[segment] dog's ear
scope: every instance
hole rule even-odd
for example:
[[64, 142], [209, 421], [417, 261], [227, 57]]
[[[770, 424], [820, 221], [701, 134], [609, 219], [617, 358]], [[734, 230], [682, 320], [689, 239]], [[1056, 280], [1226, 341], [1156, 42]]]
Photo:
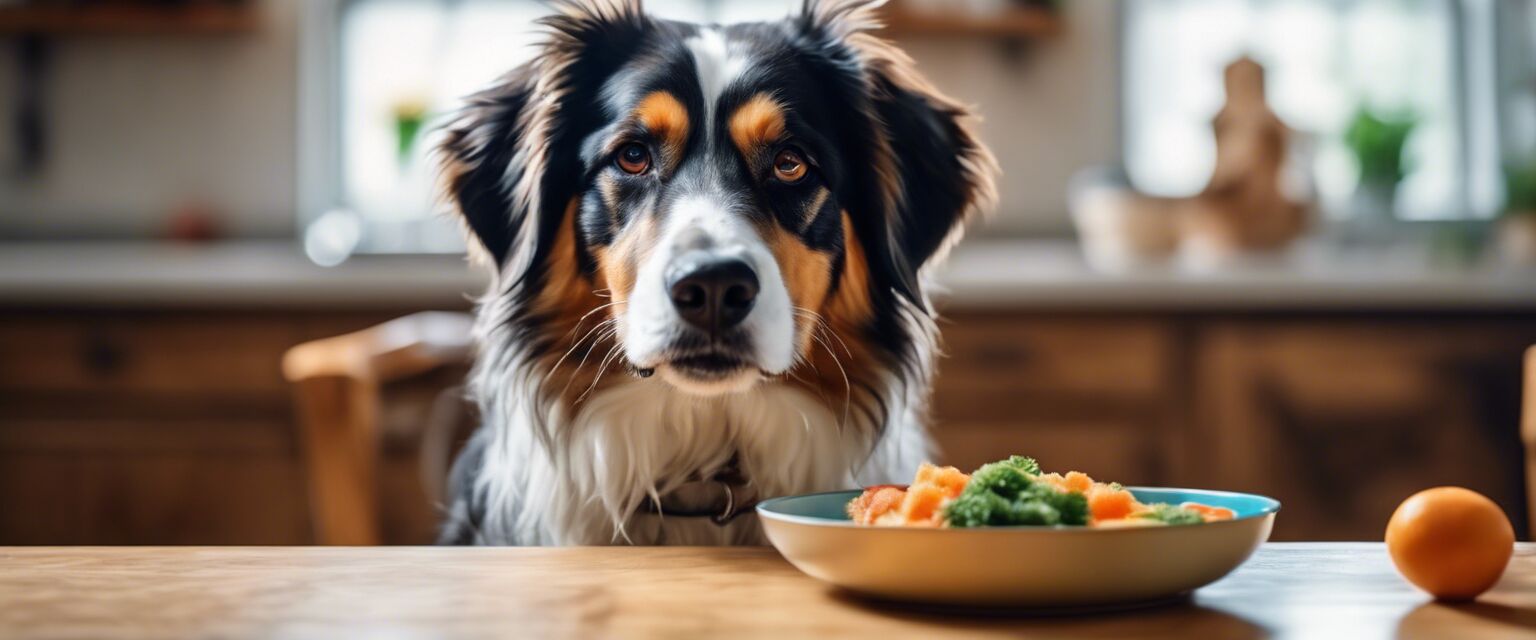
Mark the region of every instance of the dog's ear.
[[846, 94], [860, 116], [853, 130], [867, 132], [857, 146], [868, 149], [869, 176], [864, 183], [878, 192], [878, 198], [864, 206], [880, 209], [884, 256], [895, 271], [897, 288], [921, 302], [917, 271], [940, 258], [959, 237], [967, 217], [994, 204], [997, 165], [990, 151], [978, 141], [971, 128], [974, 118], [968, 109], [941, 93], [916, 72], [914, 62], [899, 49], [870, 33], [882, 26], [877, 12], [885, 0], [806, 0], [798, 26], [828, 63], [832, 74], [856, 86]]
[[553, 1], [554, 14], [539, 21], [549, 33], [538, 54], [487, 89], [470, 97], [455, 119], [448, 124], [440, 148], [442, 184], [448, 200], [499, 273], [518, 279], [542, 260], [568, 205], [580, 189], [581, 163], [576, 151], [582, 139], [597, 128], [599, 114], [593, 112], [601, 87], [642, 40], [651, 26], [637, 0]]

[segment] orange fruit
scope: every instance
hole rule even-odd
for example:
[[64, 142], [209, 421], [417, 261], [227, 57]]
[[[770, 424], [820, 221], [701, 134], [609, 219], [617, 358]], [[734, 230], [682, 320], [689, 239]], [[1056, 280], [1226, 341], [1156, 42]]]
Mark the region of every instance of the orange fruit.
[[1390, 555], [1397, 568], [1407, 580], [1440, 599], [1447, 600], [1470, 600], [1493, 586], [1501, 576], [1513, 552], [1514, 534], [1512, 525], [1499, 507], [1485, 496], [1461, 487], [1438, 487], [1416, 493], [1401, 504], [1391, 518], [1386, 531], [1385, 541]]

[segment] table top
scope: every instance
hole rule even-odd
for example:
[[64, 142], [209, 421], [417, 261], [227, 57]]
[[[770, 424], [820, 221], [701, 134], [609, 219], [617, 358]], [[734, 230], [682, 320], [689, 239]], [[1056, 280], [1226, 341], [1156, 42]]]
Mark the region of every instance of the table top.
[[1536, 545], [1522, 544], [1500, 584], [1474, 604], [1436, 604], [1397, 577], [1380, 543], [1279, 543], [1266, 545], [1238, 571], [1183, 602], [1129, 612], [1058, 616], [942, 611], [868, 602], [804, 577], [770, 548], [412, 548], [236, 547], [0, 548], [0, 637], [177, 637], [532, 637], [619, 638], [642, 637], [1169, 637], [1528, 638], [1536, 636]]

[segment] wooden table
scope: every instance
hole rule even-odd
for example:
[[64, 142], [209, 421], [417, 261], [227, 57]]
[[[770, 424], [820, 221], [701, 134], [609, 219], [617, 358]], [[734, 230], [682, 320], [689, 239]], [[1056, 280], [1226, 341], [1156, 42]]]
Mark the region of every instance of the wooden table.
[[1165, 637], [1536, 638], [1536, 545], [1522, 544], [1501, 584], [1475, 604], [1437, 605], [1399, 579], [1380, 544], [1269, 544], [1235, 574], [1199, 592], [1188, 602], [1130, 612], [1072, 617], [955, 614], [868, 603], [801, 575], [769, 548], [133, 548], [0, 548], [0, 637], [85, 638], [269, 637], [384, 638], [469, 637], [877, 637]]

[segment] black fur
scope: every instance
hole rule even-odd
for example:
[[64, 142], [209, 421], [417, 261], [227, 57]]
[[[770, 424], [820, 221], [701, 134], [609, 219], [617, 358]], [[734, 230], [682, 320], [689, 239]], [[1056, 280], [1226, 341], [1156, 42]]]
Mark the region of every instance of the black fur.
[[[501, 272], [495, 301], [481, 308], [497, 328], [489, 339], [521, 341], [534, 353], [565, 349], [543, 334], [529, 303], [543, 286], [549, 251], [570, 202], [578, 202], [576, 262], [590, 278], [595, 267], [593, 248], [610, 244], [635, 217], [665, 209], [674, 185], [706, 178], [732, 185], [751, 206], [744, 214], [795, 233], [809, 247], [832, 256], [834, 286], [848, 256], [841, 214], [846, 211], [869, 264], [872, 318], [861, 339], [877, 347], [883, 366], [923, 385], [913, 326], [928, 326], [930, 313], [917, 273], [974, 206], [983, 177], [961, 160], [983, 152], [962, 126], [963, 113], [941, 98], [925, 95], [892, 76], [889, 61], [867, 59], [870, 53], [848, 43], [845, 29], [825, 16], [727, 27], [726, 38], [745, 48], [752, 63], [711, 109], [706, 109], [693, 58], [684, 42], [699, 32], [694, 25], [649, 19], [633, 8], [579, 9], [563, 2], [566, 13], [544, 20], [552, 35], [541, 56], [470, 99], [450, 128], [442, 150], [448, 160], [448, 193], [472, 233]], [[683, 102], [692, 120], [683, 158], [676, 169], [645, 176], [629, 176], [614, 167], [615, 140], [646, 143], [658, 159], [663, 150], [645, 132], [619, 130], [627, 109], [606, 103], [616, 89], [635, 98], [663, 89]], [[807, 156], [813, 168], [805, 180], [794, 184], [777, 183], [758, 174], [773, 158], [744, 159], [725, 133], [728, 114], [760, 92], [769, 94], [786, 106], [790, 145]], [[453, 500], [441, 543], [470, 543], [484, 512], [473, 490], [487, 438], [482, 428], [456, 463], [451, 484]], [[882, 395], [866, 381], [857, 381], [865, 397], [857, 406], [878, 426], [889, 418]], [[822, 188], [831, 193], [815, 212], [805, 211]], [[525, 176], [532, 157], [543, 163], [540, 176]], [[717, 130], [714, 148], [705, 148], [704, 128]], [[540, 129], [547, 132], [547, 145], [533, 145]], [[891, 167], [895, 176], [882, 176], [876, 167]], [[543, 106], [549, 95], [558, 97], [552, 109]], [[711, 110], [714, 122], [701, 120]]]

